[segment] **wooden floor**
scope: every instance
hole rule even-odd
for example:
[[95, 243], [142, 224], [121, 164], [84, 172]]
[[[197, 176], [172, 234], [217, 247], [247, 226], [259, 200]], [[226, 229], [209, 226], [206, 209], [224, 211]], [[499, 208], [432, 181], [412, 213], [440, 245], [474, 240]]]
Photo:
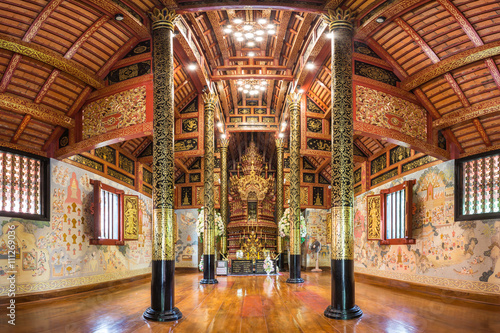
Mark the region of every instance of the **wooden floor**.
[[183, 318], [177, 322], [169, 323], [148, 322], [142, 318], [142, 313], [150, 304], [150, 282], [143, 280], [126, 285], [116, 290], [101, 290], [55, 300], [19, 304], [16, 309], [16, 327], [6, 326], [5, 318], [1, 319], [1, 332], [109, 332], [267, 332], [444, 332], [448, 333], [467, 332], [500, 332], [500, 307], [476, 304], [421, 294], [410, 294], [393, 289], [378, 287], [361, 283], [356, 283], [356, 302], [365, 314], [360, 318], [347, 321], [330, 320], [323, 316], [323, 312], [330, 303], [330, 273], [302, 273], [306, 283], [298, 285], [286, 284], [287, 274], [269, 277], [263, 276], [219, 277], [219, 285], [200, 285], [201, 273], [176, 273], [176, 304], [183, 314]]

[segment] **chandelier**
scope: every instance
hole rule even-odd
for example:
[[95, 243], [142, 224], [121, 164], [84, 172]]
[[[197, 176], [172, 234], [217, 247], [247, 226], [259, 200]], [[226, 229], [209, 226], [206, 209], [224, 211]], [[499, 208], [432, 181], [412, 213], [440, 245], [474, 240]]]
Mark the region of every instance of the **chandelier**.
[[244, 80], [237, 80], [236, 84], [238, 85], [238, 91], [240, 91], [246, 94], [248, 93], [252, 96], [257, 95], [260, 91], [264, 91], [266, 90], [267, 82], [266, 80], [248, 79]]
[[237, 41], [244, 43], [249, 47], [255, 47], [256, 43], [264, 41], [264, 37], [267, 37], [267, 35], [272, 35], [276, 33], [276, 25], [271, 23], [265, 18], [261, 18], [256, 21], [245, 21], [240, 18], [235, 18], [232, 22], [233, 24], [226, 25], [223, 29], [224, 33], [228, 35], [232, 35], [235, 39]]

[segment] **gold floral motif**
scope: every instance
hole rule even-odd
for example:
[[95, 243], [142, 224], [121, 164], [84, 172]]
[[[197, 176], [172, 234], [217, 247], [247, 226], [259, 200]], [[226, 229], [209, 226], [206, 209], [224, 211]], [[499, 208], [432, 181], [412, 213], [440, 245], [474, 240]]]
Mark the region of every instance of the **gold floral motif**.
[[215, 149], [214, 144], [214, 115], [217, 104], [217, 96], [215, 93], [212, 92], [203, 94], [204, 104], [204, 119], [205, 131], [204, 148], [205, 152], [204, 169], [204, 215], [205, 219], [203, 249], [204, 248], [204, 255], [211, 255], [215, 253], [215, 213], [214, 208], [215, 204], [214, 193], [214, 153]]
[[25, 113], [37, 119], [47, 122], [51, 124], [59, 125], [66, 128], [73, 128], [75, 125], [75, 121], [69, 117], [65, 116], [64, 113], [49, 108], [32, 102], [26, 99], [17, 97], [4, 93], [0, 93], [0, 107], [4, 108], [18, 112]]
[[299, 93], [291, 93], [286, 97], [289, 104], [290, 120], [290, 204], [291, 221], [290, 226], [290, 255], [300, 255], [300, 215], [301, 195], [304, 191], [300, 186], [300, 102], [303, 95]]
[[76, 78], [97, 89], [104, 87], [103, 82], [95, 75], [91, 71], [72, 60], [67, 59], [55, 52], [43, 46], [38, 45], [23, 41], [13, 37], [4, 34], [0, 34], [0, 49], [4, 49], [22, 55], [29, 57], [56, 68]]
[[221, 153], [221, 174], [220, 181], [221, 185], [220, 189], [221, 193], [220, 204], [220, 208], [221, 216], [225, 226], [225, 231], [222, 240], [221, 245], [222, 253], [227, 254], [227, 237], [226, 239], [227, 231], [227, 225], [229, 221], [228, 216], [228, 162], [227, 164], [228, 157], [228, 153], [229, 139], [220, 139]]
[[[284, 165], [283, 157], [284, 153], [284, 140], [281, 138], [276, 138], [277, 169], [276, 172], [276, 225], [280, 221], [284, 213], [284, 171], [283, 173]], [[278, 253], [282, 253], [282, 241], [281, 237], [278, 237]]]
[[143, 86], [121, 92], [101, 99], [93, 102], [85, 106], [82, 111], [83, 116], [82, 133], [83, 139], [85, 139], [114, 130], [145, 122], [146, 118], [146, 87]]
[[353, 207], [332, 207], [331, 211], [332, 213], [332, 242], [331, 259], [338, 260], [354, 260], [353, 225]]
[[153, 260], [175, 260], [175, 243], [173, 210], [174, 206], [174, 67], [173, 34], [172, 29], [160, 29], [158, 25], [152, 32], [153, 54], [153, 71], [154, 75], [153, 82], [153, 157], [153, 222], [154, 226], [153, 241]]
[[156, 261], [163, 260], [175, 260], [174, 239], [174, 216], [173, 218], [174, 213], [173, 209], [165, 208], [153, 209], [153, 220], [154, 226], [152, 244], [152, 260]]
[[175, 22], [177, 20], [178, 16], [174, 10], [170, 10], [167, 8], [159, 9], [155, 7], [151, 13], [150, 11], [150, 16], [153, 23], [151, 28], [154, 30], [159, 29], [165, 27], [173, 31]]
[[124, 240], [137, 240], [139, 235], [139, 217], [138, 213], [139, 211], [139, 207], [138, 196], [134, 195], [125, 195], [123, 204], [124, 210], [123, 215], [124, 213]]
[[345, 10], [341, 9], [342, 8], [338, 8], [334, 10], [330, 9], [328, 11], [328, 15], [324, 14], [322, 15], [322, 19], [329, 25], [330, 31], [340, 28], [344, 28], [348, 29], [353, 30], [353, 25], [351, 21], [354, 19], [354, 14], [349, 9]]
[[421, 140], [426, 140], [427, 130], [427, 114], [425, 109], [418, 105], [397, 97], [369, 88], [361, 86], [356, 86], [356, 120], [362, 122], [398, 131]]
[[381, 239], [381, 198], [379, 194], [375, 196], [368, 196], [367, 201], [367, 238], [370, 240], [377, 240]]

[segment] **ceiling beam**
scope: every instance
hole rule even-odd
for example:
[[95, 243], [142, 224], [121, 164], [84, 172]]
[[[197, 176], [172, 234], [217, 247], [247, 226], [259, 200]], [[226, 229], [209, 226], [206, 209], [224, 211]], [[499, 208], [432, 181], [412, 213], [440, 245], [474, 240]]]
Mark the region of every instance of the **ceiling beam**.
[[478, 117], [495, 114], [500, 112], [500, 97], [499, 97], [482, 102], [477, 103], [469, 107], [463, 108], [453, 112], [449, 113], [442, 117], [433, 121], [433, 129], [438, 130], [449, 127], [461, 124], [471, 120]]
[[0, 34], [0, 49], [4, 49], [21, 55], [29, 57], [56, 68], [65, 73], [72, 76], [97, 89], [104, 87], [104, 83], [98, 76], [94, 75], [91, 71], [72, 60], [67, 59], [55, 52], [45, 47], [32, 43], [23, 41], [5, 34]]
[[175, 160], [174, 158], [176, 166], [184, 173], [187, 174], [189, 174], [189, 172], [186, 166], [181, 162], [179, 158], [176, 158]]
[[61, 112], [32, 102], [26, 99], [4, 93], [0, 93], [0, 107], [19, 113], [19, 112], [27, 114], [46, 123], [57, 125], [67, 128], [71, 128], [75, 126], [75, 122], [73, 118], [68, 117]]
[[229, 75], [214, 75], [211, 77], [211, 81], [216, 82], [214, 81], [227, 80], [251, 79], [264, 80], [275, 80], [292, 81], [293, 79], [293, 75], [268, 74], [233, 74]]
[[409, 91], [418, 87], [427, 82], [456, 69], [460, 68], [477, 61], [500, 55], [500, 41], [497, 41], [463, 51], [427, 67], [423, 70], [401, 81], [400, 87], [405, 90]]
[[11, 143], [17, 143], [20, 137], [24, 130], [27, 126], [32, 117], [31, 115], [27, 114], [26, 114], [21, 122], [18, 127], [14, 135], [11, 140]]
[[484, 126], [483, 128], [482, 124], [479, 119], [476, 118], [472, 120], [483, 141], [487, 147], [491, 146], [492, 144], [488, 136], [485, 131]]

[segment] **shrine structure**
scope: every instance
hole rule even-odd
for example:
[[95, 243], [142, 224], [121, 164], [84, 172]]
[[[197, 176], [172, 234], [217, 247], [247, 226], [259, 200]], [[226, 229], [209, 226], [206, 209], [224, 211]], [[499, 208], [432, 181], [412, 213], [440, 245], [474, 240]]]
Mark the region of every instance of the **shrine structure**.
[[230, 196], [229, 200], [230, 212], [230, 218], [227, 226], [229, 258], [235, 259], [237, 250], [243, 250], [245, 258], [249, 257], [251, 259], [263, 258], [263, 251], [276, 252], [277, 225], [274, 220], [275, 202], [275, 179], [273, 175], [268, 174], [268, 169], [253, 140], [240, 160], [242, 164], [238, 166], [238, 174], [230, 177]]

